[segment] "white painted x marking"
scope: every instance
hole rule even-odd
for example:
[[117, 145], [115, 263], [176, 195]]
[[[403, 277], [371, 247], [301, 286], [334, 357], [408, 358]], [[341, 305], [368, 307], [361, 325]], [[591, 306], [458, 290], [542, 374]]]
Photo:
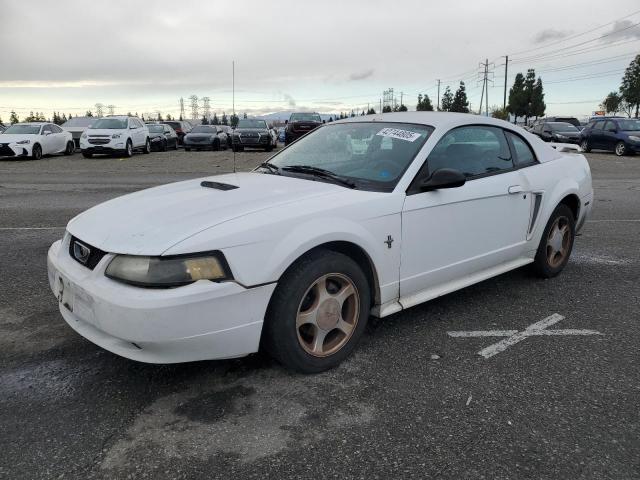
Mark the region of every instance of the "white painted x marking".
[[467, 331], [451, 331], [446, 333], [452, 337], [508, 337], [479, 351], [478, 354], [487, 359], [501, 352], [527, 338], [533, 336], [581, 335], [601, 335], [601, 333], [594, 330], [572, 329], [545, 330], [546, 328], [559, 322], [565, 318], [561, 315], [554, 313], [554, 314], [529, 326], [524, 331], [512, 330]]

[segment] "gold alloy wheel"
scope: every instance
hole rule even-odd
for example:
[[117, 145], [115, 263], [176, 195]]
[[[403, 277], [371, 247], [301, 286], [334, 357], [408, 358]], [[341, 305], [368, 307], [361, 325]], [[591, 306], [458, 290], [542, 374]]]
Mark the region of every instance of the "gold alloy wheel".
[[357, 289], [352, 280], [343, 274], [335, 273], [330, 273], [319, 278], [307, 289], [299, 306], [296, 319], [296, 327], [298, 340], [303, 349], [311, 355], [318, 357], [324, 357], [334, 354], [348, 342], [356, 328], [359, 316], [360, 297]]
[[568, 255], [571, 239], [571, 230], [569, 221], [565, 216], [561, 216], [556, 219], [548, 233], [546, 250], [548, 263], [551, 268], [556, 268], [561, 265]]

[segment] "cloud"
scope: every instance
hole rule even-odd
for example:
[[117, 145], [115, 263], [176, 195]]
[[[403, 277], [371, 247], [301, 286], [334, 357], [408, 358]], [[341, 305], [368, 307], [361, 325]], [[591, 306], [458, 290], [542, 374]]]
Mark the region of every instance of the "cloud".
[[374, 72], [374, 69], [369, 69], [359, 72], [351, 73], [349, 76], [349, 80], [353, 81], [357, 81], [366, 79], [372, 76]]
[[567, 31], [563, 31], [551, 28], [545, 29], [537, 33], [533, 38], [533, 42], [537, 44], [544, 43], [551, 40], [559, 40], [565, 38], [571, 32]]
[[602, 39], [605, 42], [610, 43], [627, 39], [640, 39], [640, 25], [633, 21], [629, 20], [620, 20], [615, 22], [611, 30], [605, 33], [606, 37]]
[[283, 94], [285, 100], [288, 104], [289, 107], [294, 107], [296, 106], [296, 102], [294, 98], [290, 95], [285, 93], [284, 96]]

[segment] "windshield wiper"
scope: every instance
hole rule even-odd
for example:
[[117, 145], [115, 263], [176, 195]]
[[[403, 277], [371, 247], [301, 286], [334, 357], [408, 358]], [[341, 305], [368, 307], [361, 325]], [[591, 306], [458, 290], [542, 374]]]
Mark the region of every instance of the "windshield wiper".
[[259, 168], [263, 168], [267, 169], [271, 173], [280, 175], [280, 168], [277, 166], [268, 162], [263, 162], [257, 167]]
[[328, 170], [317, 167], [306, 165], [291, 165], [289, 166], [282, 167], [282, 170], [297, 173], [302, 173], [327, 179], [334, 181], [350, 188], [355, 188], [357, 184]]

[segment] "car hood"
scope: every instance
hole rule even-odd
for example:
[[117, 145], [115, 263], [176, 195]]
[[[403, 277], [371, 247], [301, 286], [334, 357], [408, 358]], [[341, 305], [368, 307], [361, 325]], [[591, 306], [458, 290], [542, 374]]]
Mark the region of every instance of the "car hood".
[[110, 136], [114, 134], [125, 134], [127, 131], [127, 129], [86, 129], [85, 132], [88, 136], [101, 135], [106, 135]]
[[269, 132], [269, 130], [268, 129], [248, 128], [236, 128], [235, 131], [237, 133], [254, 133], [265, 134]]
[[200, 133], [189, 133], [184, 136], [188, 138], [193, 137], [212, 137], [216, 136], [216, 133], [208, 132], [204, 132]]
[[571, 137], [579, 136], [580, 134], [580, 132], [572, 131], [565, 131], [567, 132], [561, 131], [556, 131], [558, 132], [554, 132], [554, 134], [558, 134]]
[[[235, 173], [178, 182], [133, 193], [100, 204], [78, 215], [69, 222], [67, 229], [74, 236], [106, 252], [136, 255], [160, 255], [173, 246], [191, 236], [225, 222], [263, 210], [275, 208], [283, 208], [309, 198], [323, 196], [350, 190], [333, 184], [290, 177], [258, 173]], [[239, 188], [224, 190], [200, 186], [204, 180], [232, 185]]]
[[0, 143], [11, 143], [22, 140], [32, 140], [32, 141], [38, 137], [38, 135], [28, 134], [8, 134], [2, 133], [0, 136]]

